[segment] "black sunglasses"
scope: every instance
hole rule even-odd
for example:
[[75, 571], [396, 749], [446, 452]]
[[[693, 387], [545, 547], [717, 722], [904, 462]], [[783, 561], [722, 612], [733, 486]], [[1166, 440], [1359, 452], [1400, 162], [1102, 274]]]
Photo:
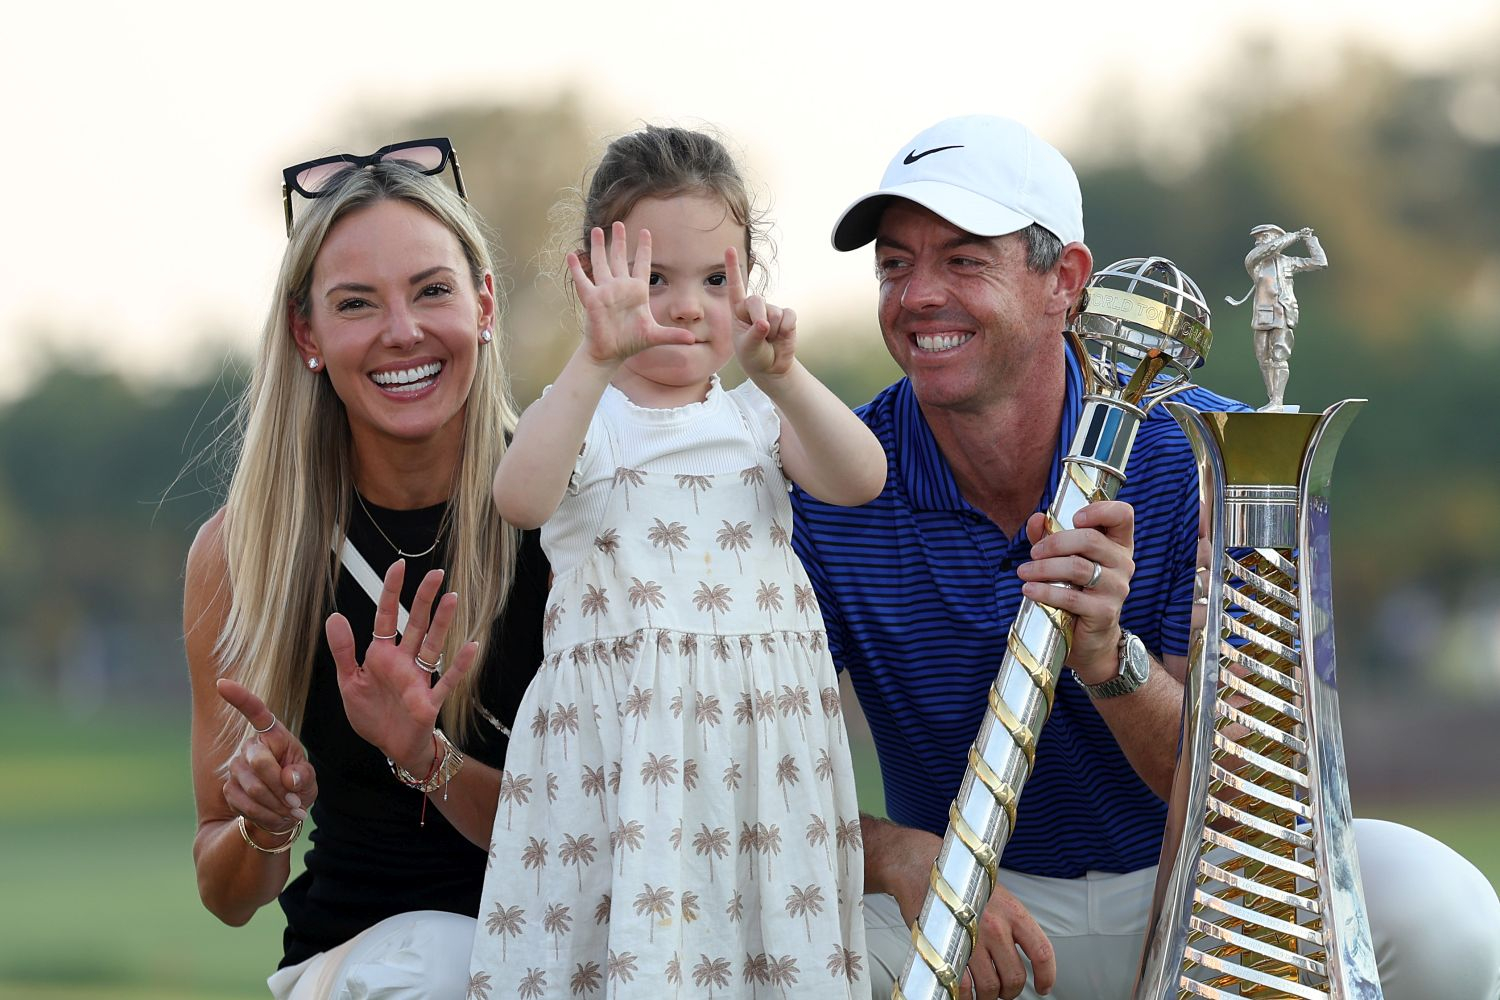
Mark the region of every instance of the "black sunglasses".
[[451, 162], [457, 194], [467, 200], [456, 152], [448, 138], [439, 137], [401, 142], [385, 146], [368, 155], [336, 154], [294, 165], [283, 169], [283, 201], [287, 235], [291, 234], [293, 222], [292, 191], [308, 199], [325, 196], [337, 187], [337, 182], [349, 172], [387, 160], [400, 162], [425, 175], [437, 175]]

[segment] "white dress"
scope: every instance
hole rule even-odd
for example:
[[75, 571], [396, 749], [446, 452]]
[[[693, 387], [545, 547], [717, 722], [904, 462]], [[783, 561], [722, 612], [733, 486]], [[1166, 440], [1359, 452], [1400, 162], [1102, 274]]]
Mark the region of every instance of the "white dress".
[[568, 495], [542, 534], [555, 576], [544, 623], [545, 658], [520, 707], [504, 773], [471, 964], [470, 1000], [599, 997], [869, 998], [862, 912], [862, 847], [854, 786], [835, 674], [811, 587], [790, 545], [791, 511], [775, 448], [780, 426], [768, 399], [750, 383], [727, 394], [715, 380], [704, 403], [663, 410], [638, 408], [611, 386], [594, 416]]

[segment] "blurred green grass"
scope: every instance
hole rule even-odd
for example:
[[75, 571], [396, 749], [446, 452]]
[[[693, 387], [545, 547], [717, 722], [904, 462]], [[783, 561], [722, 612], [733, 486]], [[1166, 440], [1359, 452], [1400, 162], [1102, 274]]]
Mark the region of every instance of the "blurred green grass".
[[[135, 706], [85, 720], [70, 719], [48, 706], [12, 703], [0, 707], [0, 769], [7, 793], [0, 796], [0, 857], [6, 860], [0, 890], [0, 1000], [250, 1000], [267, 996], [263, 982], [280, 955], [281, 913], [273, 907], [262, 910], [245, 928], [224, 927], [199, 904], [190, 857], [194, 824], [189, 773], [186, 713], [154, 713]], [[1471, 860], [1495, 883], [1500, 877], [1500, 844], [1492, 833], [1500, 824], [1500, 803], [1488, 800], [1445, 804], [1393, 804], [1359, 809], [1359, 813], [1411, 824], [1448, 843]], [[884, 813], [877, 768], [867, 744], [854, 742], [863, 809]]]

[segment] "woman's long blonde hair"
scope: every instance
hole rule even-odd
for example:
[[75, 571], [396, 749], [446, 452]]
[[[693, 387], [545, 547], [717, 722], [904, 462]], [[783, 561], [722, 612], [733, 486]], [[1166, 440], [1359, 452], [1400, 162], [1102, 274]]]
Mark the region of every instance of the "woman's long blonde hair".
[[[429, 213], [456, 235], [477, 289], [494, 267], [482, 225], [463, 200], [441, 182], [400, 164], [386, 161], [352, 173], [327, 195], [311, 201], [290, 236], [261, 340], [258, 362], [237, 412], [243, 435], [227, 496], [223, 532], [230, 590], [230, 609], [216, 648], [222, 670], [258, 693], [294, 733], [301, 730], [312, 669], [339, 566], [333, 548], [348, 522], [353, 484], [350, 434], [345, 408], [325, 375], [309, 373], [295, 345], [289, 321], [292, 309], [306, 317], [314, 261], [330, 229], [344, 216], [382, 200], [402, 200]], [[460, 594], [448, 645], [451, 650], [470, 638], [481, 643], [476, 665], [447, 700], [441, 717], [446, 732], [462, 741], [477, 720], [479, 683], [492, 625], [502, 611], [513, 580], [519, 533], [500, 519], [490, 500], [490, 480], [516, 421], [497, 329], [496, 341], [478, 352], [474, 381], [464, 410], [462, 443], [445, 522], [448, 538], [444, 587]], [[238, 738], [242, 728], [232, 719], [226, 737]]]

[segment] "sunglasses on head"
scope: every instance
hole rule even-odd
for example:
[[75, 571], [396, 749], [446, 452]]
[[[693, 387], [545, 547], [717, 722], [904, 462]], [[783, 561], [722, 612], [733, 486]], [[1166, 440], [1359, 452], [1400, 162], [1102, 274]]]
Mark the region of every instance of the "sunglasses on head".
[[332, 192], [349, 172], [385, 161], [399, 162], [425, 175], [438, 175], [451, 162], [457, 194], [467, 200], [456, 152], [448, 138], [439, 137], [401, 142], [385, 146], [368, 155], [336, 154], [297, 164], [283, 169], [283, 201], [287, 235], [291, 234], [293, 223], [292, 192], [310, 199], [324, 196]]

